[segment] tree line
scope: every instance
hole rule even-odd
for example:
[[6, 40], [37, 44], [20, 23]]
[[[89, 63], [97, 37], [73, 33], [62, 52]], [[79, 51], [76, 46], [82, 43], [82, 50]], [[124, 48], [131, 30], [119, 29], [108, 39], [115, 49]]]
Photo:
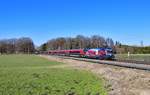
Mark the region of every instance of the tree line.
[[87, 37], [82, 35], [78, 35], [75, 37], [61, 37], [53, 39], [50, 40], [43, 44], [37, 48], [36, 49], [34, 43], [31, 38], [27, 37], [24, 37], [16, 39], [17, 38], [11, 39], [1, 39], [0, 42], [0, 54], [11, 54], [26, 53], [24, 54], [31, 53], [35, 53], [35, 51], [40, 51], [55, 50], [72, 49], [76, 49], [91, 48], [108, 47], [109, 47], [113, 48], [114, 52], [115, 53], [124, 54], [129, 52], [134, 54], [138, 53], [139, 54], [149, 54], [150, 52], [150, 47], [141, 47], [133, 46], [123, 45], [119, 42], [118, 41], [114, 42], [111, 38], [105, 38], [101, 36], [97, 35], [94, 35], [90, 37]]
[[113, 41], [113, 39], [109, 38], [105, 38], [101, 36], [97, 35], [94, 35], [90, 37], [87, 37], [82, 35], [78, 35], [75, 37], [61, 37], [54, 39], [52, 39], [41, 45], [39, 49], [40, 51], [55, 50], [72, 49], [76, 49], [91, 48], [108, 47], [112, 48], [114, 52], [114, 53], [123, 54], [130, 52], [130, 53], [135, 54], [150, 54], [150, 48], [149, 46], [145, 47], [133, 46], [124, 45], [117, 41]]
[[90, 48], [94, 48], [105, 47], [109, 47], [114, 48], [114, 41], [110, 38], [105, 38], [101, 36], [97, 35], [94, 35], [90, 37], [87, 37], [82, 35], [78, 35], [75, 37], [61, 37], [54, 39], [52, 39], [45, 43], [41, 45], [40, 49], [41, 51], [52, 50], [56, 50], [71, 49], [77, 49]]
[[15, 54], [20, 53], [33, 53], [35, 51], [35, 47], [33, 42], [31, 38], [25, 37], [21, 37], [23, 38], [15, 39], [17, 38], [9, 39], [4, 39], [0, 40], [0, 54], [12, 54], [17, 53]]

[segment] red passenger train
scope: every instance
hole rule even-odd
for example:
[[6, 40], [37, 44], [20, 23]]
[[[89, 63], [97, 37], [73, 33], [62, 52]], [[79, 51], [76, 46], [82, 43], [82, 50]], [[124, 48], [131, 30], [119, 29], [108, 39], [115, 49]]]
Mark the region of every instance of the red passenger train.
[[91, 49], [78, 49], [64, 50], [50, 50], [49, 49], [48, 54], [52, 55], [56, 55], [71, 56], [76, 56], [89, 58], [104, 59], [113, 59], [114, 57], [113, 50], [110, 48], [95, 48]]

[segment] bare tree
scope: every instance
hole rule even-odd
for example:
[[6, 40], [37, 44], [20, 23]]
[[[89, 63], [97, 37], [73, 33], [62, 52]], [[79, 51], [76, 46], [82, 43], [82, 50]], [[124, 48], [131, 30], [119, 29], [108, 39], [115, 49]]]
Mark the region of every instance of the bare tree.
[[1, 40], [0, 43], [0, 53], [2, 54], [7, 53], [7, 47], [6, 40]]
[[106, 45], [105, 40], [103, 37], [96, 35], [95, 35], [91, 37], [91, 45], [93, 48], [104, 47]]
[[32, 39], [25, 37], [18, 39], [16, 44], [17, 48], [17, 51], [21, 53], [30, 53], [34, 52], [34, 44], [32, 40]]
[[111, 38], [107, 38], [106, 41], [107, 46], [113, 48], [114, 47], [114, 43], [112, 39]]

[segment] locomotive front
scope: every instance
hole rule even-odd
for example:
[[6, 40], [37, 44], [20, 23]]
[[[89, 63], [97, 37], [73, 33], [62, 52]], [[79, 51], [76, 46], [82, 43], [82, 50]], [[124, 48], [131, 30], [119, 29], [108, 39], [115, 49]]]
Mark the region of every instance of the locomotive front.
[[107, 59], [105, 60], [112, 59], [114, 58], [113, 50], [110, 48], [93, 48], [95, 49], [90, 49], [86, 51], [85, 56], [88, 58], [94, 58], [102, 60], [104, 60]]

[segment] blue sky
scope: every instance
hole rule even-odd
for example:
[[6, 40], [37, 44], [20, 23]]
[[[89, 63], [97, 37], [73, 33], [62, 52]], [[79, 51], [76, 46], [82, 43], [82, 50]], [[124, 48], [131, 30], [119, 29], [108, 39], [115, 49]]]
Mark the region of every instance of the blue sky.
[[134, 45], [140, 45], [140, 41], [142, 41], [143, 39], [144, 45], [150, 45], [150, 0], [1, 0], [0, 3], [0, 39], [9, 38], [27, 37], [31, 37], [34, 41], [37, 46], [50, 39], [58, 37], [73, 37], [79, 34], [87, 36], [95, 35], [99, 35], [112, 38], [116, 41], [119, 41], [125, 44]]

